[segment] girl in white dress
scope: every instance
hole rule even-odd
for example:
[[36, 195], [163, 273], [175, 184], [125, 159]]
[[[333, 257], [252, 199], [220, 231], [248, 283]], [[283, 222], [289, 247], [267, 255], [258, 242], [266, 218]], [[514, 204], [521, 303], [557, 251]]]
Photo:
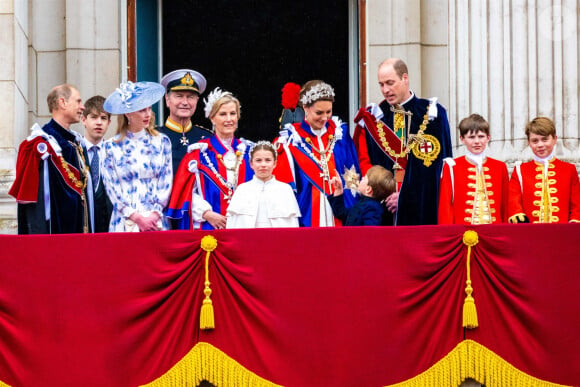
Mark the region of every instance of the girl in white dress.
[[276, 150], [270, 142], [260, 141], [250, 150], [250, 165], [254, 173], [253, 179], [238, 186], [227, 209], [227, 228], [264, 228], [273, 227], [278, 228], [299, 226], [298, 219], [301, 215], [295, 195], [290, 185], [277, 181], [272, 173], [276, 163]]

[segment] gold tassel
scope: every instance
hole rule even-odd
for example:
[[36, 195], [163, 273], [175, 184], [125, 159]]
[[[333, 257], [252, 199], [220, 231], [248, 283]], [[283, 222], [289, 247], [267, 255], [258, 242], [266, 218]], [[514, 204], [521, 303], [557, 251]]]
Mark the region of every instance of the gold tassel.
[[389, 385], [389, 387], [424, 387], [457, 386], [468, 379], [473, 379], [478, 383], [491, 387], [515, 386], [554, 387], [564, 387], [564, 386], [536, 378], [519, 370], [488, 348], [472, 340], [464, 340], [443, 358], [424, 372], [408, 380], [395, 384]]
[[152, 387], [192, 387], [199, 386], [204, 380], [215, 386], [263, 387], [282, 387], [261, 377], [246, 368], [222, 351], [208, 343], [199, 342], [188, 353], [163, 375], [155, 380], [143, 386]]
[[206, 251], [205, 264], [205, 272], [204, 293], [205, 297], [201, 306], [200, 319], [200, 329], [204, 330], [213, 329], [215, 328], [215, 324], [213, 306], [211, 298], [210, 298], [212, 291], [210, 287], [209, 274], [209, 259], [212, 251], [214, 251], [217, 246], [217, 241], [212, 235], [205, 235], [201, 241], [201, 248]]
[[467, 230], [463, 236], [463, 243], [468, 246], [467, 258], [466, 262], [467, 268], [467, 278], [465, 291], [467, 295], [464, 301], [463, 310], [463, 327], [469, 329], [478, 328], [478, 320], [476, 307], [474, 299], [472, 295], [473, 291], [470, 275], [470, 269], [471, 247], [476, 245], [478, 242], [478, 234], [472, 230]]

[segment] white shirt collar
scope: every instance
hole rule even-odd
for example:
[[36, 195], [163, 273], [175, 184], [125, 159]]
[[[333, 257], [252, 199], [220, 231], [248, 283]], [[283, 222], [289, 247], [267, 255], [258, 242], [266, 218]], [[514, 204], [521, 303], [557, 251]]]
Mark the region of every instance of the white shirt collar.
[[536, 162], [546, 164], [552, 159], [555, 157], [554, 152], [554, 150], [550, 155], [544, 158], [541, 158], [535, 155], [534, 153], [533, 158]]
[[544, 176], [547, 176], [548, 172], [548, 166], [551, 159], [555, 158], [554, 150], [550, 155], [544, 158], [541, 158], [537, 156], [534, 154], [533, 158], [535, 162], [542, 163], [544, 166]]
[[99, 150], [100, 149], [103, 147], [103, 140], [96, 144], [91, 143], [87, 138], [83, 137], [83, 141], [86, 149], [89, 151], [95, 146], [97, 146]]
[[466, 150], [466, 158], [474, 163], [480, 168], [481, 168], [487, 156], [487, 149], [485, 149], [479, 154], [474, 154]]

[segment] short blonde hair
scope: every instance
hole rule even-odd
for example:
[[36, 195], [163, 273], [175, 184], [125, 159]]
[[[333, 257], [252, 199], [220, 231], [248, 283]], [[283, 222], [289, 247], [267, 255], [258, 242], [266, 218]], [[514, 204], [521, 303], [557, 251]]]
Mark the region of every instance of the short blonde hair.
[[551, 136], [556, 137], [556, 131], [554, 122], [550, 119], [546, 117], [537, 117], [532, 120], [528, 122], [525, 129], [525, 133], [529, 141], [530, 132], [542, 136]]
[[236, 106], [236, 110], [239, 120], [241, 117], [241, 105], [239, 100], [230, 93], [227, 93], [221, 97], [214, 102], [211, 109], [209, 114], [209, 118], [212, 119], [217, 113], [222, 106], [228, 103], [233, 102]]
[[69, 84], [62, 84], [52, 88], [47, 97], [47, 103], [50, 114], [51, 113], [56, 110], [58, 110], [59, 105], [58, 104], [58, 99], [63, 98], [68, 101], [72, 94], [73, 90], [76, 90], [76, 88]]
[[378, 200], [382, 201], [395, 191], [396, 187], [396, 182], [394, 178], [392, 173], [383, 167], [379, 165], [373, 165], [367, 172], [368, 185], [372, 188], [372, 197]]

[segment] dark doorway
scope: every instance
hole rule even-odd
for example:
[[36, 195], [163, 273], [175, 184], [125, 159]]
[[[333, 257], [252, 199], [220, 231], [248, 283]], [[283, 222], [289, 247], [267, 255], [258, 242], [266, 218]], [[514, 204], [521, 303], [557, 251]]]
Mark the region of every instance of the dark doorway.
[[[343, 121], [348, 121], [349, 108], [349, 56], [356, 54], [349, 52], [349, 17], [348, 2], [331, 0], [255, 1], [215, 0], [209, 1], [174, 0], [163, 2], [163, 73], [182, 68], [191, 68], [202, 73], [208, 79], [208, 88], [202, 98], [217, 86], [233, 93], [239, 98], [242, 105], [242, 117], [239, 124], [238, 136], [254, 140], [265, 139], [270, 140], [277, 136], [281, 111], [281, 89], [287, 81], [302, 84], [311, 79], [323, 79], [335, 88], [334, 114], [340, 116]], [[203, 115], [203, 102], [200, 100], [193, 122], [208, 127], [212, 124]]]

